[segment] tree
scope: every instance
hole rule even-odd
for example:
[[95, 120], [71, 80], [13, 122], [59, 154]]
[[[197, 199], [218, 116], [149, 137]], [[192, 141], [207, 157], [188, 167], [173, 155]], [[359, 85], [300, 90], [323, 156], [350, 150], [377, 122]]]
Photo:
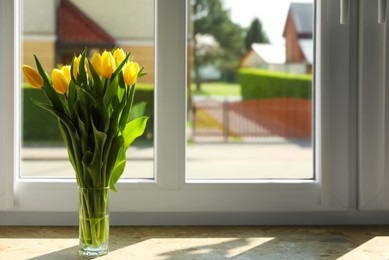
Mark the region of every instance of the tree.
[[245, 38], [245, 42], [246, 50], [249, 50], [251, 47], [252, 43], [269, 43], [268, 37], [267, 36], [262, 27], [262, 24], [258, 18], [255, 18], [252, 22], [248, 30]]
[[[228, 10], [225, 10], [221, 0], [192, 0], [193, 12], [192, 16], [193, 28], [193, 38], [194, 54], [193, 61], [195, 76], [196, 87], [199, 91], [201, 88], [201, 79], [199, 73], [199, 68], [207, 64], [215, 64], [221, 71], [224, 79], [230, 80], [234, 78], [239, 61], [244, 49], [243, 29], [238, 25], [232, 22], [230, 19]], [[204, 36], [212, 36], [214, 40], [214, 46], [207, 45], [199, 41], [199, 39], [204, 39]], [[204, 51], [204, 48], [211, 51], [208, 52]], [[200, 53], [204, 55], [195, 55]]]

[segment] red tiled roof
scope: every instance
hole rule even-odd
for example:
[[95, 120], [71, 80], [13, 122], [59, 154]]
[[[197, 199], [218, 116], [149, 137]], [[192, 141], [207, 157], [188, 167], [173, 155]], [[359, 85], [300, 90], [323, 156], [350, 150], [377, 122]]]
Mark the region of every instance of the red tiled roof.
[[114, 44], [115, 42], [114, 38], [112, 37], [99, 26], [84, 13], [70, 2], [71, 1], [65, 0], [61, 0], [58, 13], [58, 29], [58, 39], [61, 44], [65, 43], [70, 43], [75, 44], [80, 43], [85, 44], [89, 43], [94, 44]]

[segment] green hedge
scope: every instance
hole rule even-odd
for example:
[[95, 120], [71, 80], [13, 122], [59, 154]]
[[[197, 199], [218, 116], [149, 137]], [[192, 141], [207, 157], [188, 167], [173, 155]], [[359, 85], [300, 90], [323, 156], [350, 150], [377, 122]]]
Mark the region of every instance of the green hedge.
[[288, 97], [310, 99], [312, 95], [312, 75], [301, 75], [279, 72], [256, 69], [243, 68], [239, 70], [239, 80], [241, 87], [241, 95], [244, 100], [255, 99], [259, 99], [279, 97]]
[[[22, 87], [22, 130], [23, 128], [22, 136], [24, 144], [28, 145], [32, 144], [45, 144], [49, 145], [58, 144], [63, 144], [62, 137], [58, 128], [57, 120], [53, 115], [32, 103], [31, 98], [44, 102], [47, 102], [47, 98], [42, 90], [26, 87]], [[137, 89], [136, 92], [134, 103], [143, 102], [147, 102], [145, 114], [150, 117], [145, 133], [142, 137], [144, 139], [153, 139], [154, 118], [153, 114], [154, 108], [154, 91], [151, 89]]]

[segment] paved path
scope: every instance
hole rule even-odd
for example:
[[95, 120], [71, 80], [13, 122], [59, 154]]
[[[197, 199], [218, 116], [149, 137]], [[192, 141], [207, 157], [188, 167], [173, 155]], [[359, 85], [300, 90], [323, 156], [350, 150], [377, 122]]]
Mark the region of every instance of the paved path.
[[[260, 140], [249, 140], [243, 143], [206, 142], [190, 144], [187, 148], [187, 177], [191, 179], [200, 179], [204, 178], [213, 179], [247, 179], [270, 178], [311, 178], [313, 173], [313, 159], [311, 146], [309, 142], [305, 141], [288, 141], [281, 139], [271, 139], [268, 138]], [[22, 158], [21, 168], [23, 176], [36, 177], [44, 177], [53, 176], [66, 178], [74, 176], [73, 170], [67, 159], [67, 153], [65, 148], [23, 148], [21, 152]], [[131, 147], [128, 152], [128, 160], [126, 170], [123, 177], [130, 178], [153, 178], [153, 147], [141, 148]]]

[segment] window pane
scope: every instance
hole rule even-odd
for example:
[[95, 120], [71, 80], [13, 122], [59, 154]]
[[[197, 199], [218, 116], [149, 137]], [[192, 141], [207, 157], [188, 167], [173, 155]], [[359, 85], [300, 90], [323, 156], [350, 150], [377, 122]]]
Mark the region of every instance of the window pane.
[[314, 179], [313, 162], [313, 97], [314, 89], [312, 85], [313, 63], [314, 10], [312, 1], [299, 2], [288, 0], [269, 1], [265, 0], [193, 0], [189, 6], [188, 31], [188, 99], [187, 146], [187, 180], [212, 179], [220, 180], [297, 179]]
[[[22, 1], [22, 16], [23, 24], [22, 47], [22, 63], [35, 67], [33, 53], [39, 58], [44, 68], [51, 74], [52, 69], [60, 65], [71, 63], [74, 54], [78, 55], [87, 47], [87, 57], [92, 58], [94, 53], [109, 50], [116, 46], [123, 48], [125, 52], [131, 52], [131, 59], [139, 63], [147, 74], [138, 81], [134, 104], [146, 102], [145, 114], [150, 117], [146, 131], [143, 136], [137, 139], [129, 150], [126, 169], [123, 174], [123, 178], [154, 178], [153, 169], [153, 132], [154, 88], [154, 0], [116, 0], [114, 9], [111, 1], [99, 0], [86, 0], [82, 1], [68, 0], [55, 1], [51, 0], [36, 0], [34, 1]], [[42, 101], [46, 99], [42, 91], [32, 88], [22, 79], [22, 150], [21, 177], [74, 178], [74, 172], [68, 160], [66, 148], [57, 125], [57, 118], [31, 103], [31, 98]]]

